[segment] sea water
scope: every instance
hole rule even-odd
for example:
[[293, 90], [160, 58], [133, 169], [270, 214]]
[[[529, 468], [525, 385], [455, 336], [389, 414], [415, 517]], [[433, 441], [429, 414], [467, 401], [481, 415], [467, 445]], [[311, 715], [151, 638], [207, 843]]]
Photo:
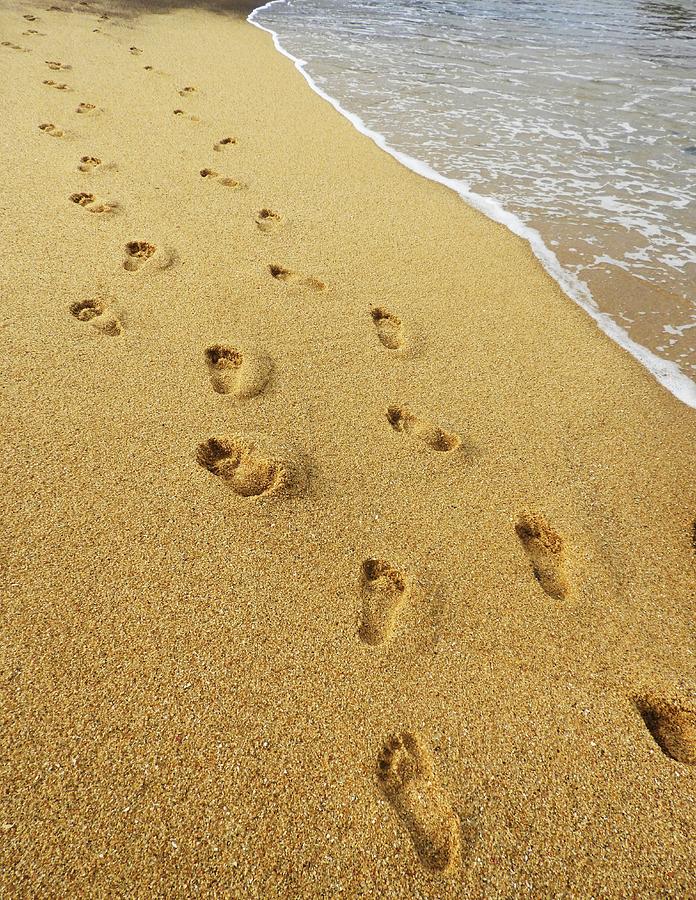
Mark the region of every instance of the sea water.
[[294, 59], [313, 87], [388, 151], [420, 173], [450, 185], [468, 201], [528, 239], [543, 264], [613, 338], [646, 365], [666, 387], [696, 408], [696, 2], [661, 2], [651, 0], [278, 0], [254, 11], [250, 21], [274, 33], [277, 46]]

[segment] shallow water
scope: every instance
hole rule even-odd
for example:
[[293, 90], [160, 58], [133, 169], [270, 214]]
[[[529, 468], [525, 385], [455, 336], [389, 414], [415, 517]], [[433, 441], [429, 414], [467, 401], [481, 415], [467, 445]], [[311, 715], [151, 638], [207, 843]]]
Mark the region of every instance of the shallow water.
[[[629, 339], [656, 355], [636, 353], [660, 378], [660, 359], [677, 364], [684, 375], [696, 378], [696, 0], [679, 3], [632, 0], [338, 0], [281, 0], [256, 11], [252, 20], [276, 33], [285, 51], [305, 62], [305, 70], [318, 87], [386, 139], [387, 143], [485, 198], [498, 202], [513, 219], [536, 231], [570, 277], [565, 286], [625, 330]], [[662, 381], [688, 402], [693, 386]]]

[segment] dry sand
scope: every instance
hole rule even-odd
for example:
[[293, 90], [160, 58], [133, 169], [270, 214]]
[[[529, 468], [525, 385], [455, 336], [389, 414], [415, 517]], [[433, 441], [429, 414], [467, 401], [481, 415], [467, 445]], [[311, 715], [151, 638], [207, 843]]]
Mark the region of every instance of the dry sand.
[[2, 540], [0, 894], [9, 897], [519, 897], [696, 897], [695, 550], [694, 413], [678, 403], [560, 292], [520, 240], [380, 152], [310, 90], [265, 34], [237, 17], [203, 9], [132, 14], [58, 0], [61, 8], [5, 7], [0, 14], [2, 158]]

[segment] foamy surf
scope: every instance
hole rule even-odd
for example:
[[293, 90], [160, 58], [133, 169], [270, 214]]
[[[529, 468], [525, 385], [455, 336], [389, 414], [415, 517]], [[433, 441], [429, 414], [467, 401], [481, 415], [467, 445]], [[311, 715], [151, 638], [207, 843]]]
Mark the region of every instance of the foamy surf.
[[[291, 61], [313, 90], [349, 121], [361, 133], [403, 165], [418, 174], [453, 190], [468, 204], [502, 225], [527, 242], [545, 269], [558, 283], [566, 295], [587, 312], [603, 332], [629, 353], [649, 371], [661, 385], [689, 407], [696, 408], [696, 383], [686, 375], [675, 361], [663, 358], [632, 338], [627, 330], [608, 313], [600, 308], [587, 283], [561, 264], [556, 253], [544, 240], [540, 232], [525, 222], [496, 199], [474, 191], [466, 180], [451, 178], [438, 171], [429, 163], [391, 145], [384, 134], [368, 126], [361, 116], [345, 107], [341, 101], [322, 88], [308, 70], [309, 63], [284, 47], [276, 30], [258, 21], [259, 15], [273, 6], [286, 4], [289, 0], [272, 0], [255, 9], [247, 19], [250, 23], [271, 35], [276, 49]], [[692, 326], [687, 324], [680, 326], [664, 325], [665, 334], [682, 333]]]

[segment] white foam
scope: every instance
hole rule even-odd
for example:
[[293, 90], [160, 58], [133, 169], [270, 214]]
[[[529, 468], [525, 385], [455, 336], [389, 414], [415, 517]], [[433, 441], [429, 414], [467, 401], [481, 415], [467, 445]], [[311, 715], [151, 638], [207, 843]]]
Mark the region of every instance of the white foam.
[[345, 109], [340, 102], [328, 94], [317, 84], [306, 70], [307, 62], [289, 53], [281, 44], [277, 32], [254, 21], [258, 13], [286, 0], [272, 0], [252, 12], [246, 21], [271, 35], [276, 49], [291, 61], [314, 91], [354, 125], [357, 130], [406, 167], [426, 178], [454, 190], [464, 201], [528, 242], [533, 252], [547, 271], [559, 284], [565, 293], [592, 317], [601, 330], [648, 369], [658, 382], [689, 407], [696, 409], [696, 383], [683, 373], [676, 363], [662, 358], [633, 340], [624, 328], [607, 314], [600, 311], [586, 283], [562, 267], [555, 253], [545, 244], [538, 231], [530, 227], [496, 201], [473, 192], [465, 181], [447, 178], [425, 163], [390, 146], [383, 135], [370, 129], [359, 116]]

